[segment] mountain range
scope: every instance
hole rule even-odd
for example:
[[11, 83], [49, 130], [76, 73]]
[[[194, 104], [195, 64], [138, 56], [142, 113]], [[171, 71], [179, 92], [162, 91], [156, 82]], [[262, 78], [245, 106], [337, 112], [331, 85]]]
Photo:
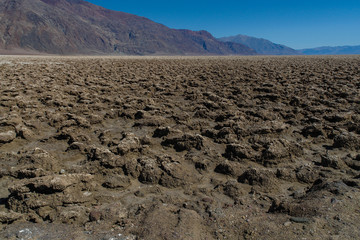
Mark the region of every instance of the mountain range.
[[233, 42], [243, 44], [255, 50], [258, 54], [265, 55], [298, 55], [301, 53], [293, 49], [288, 47], [280, 44], [276, 44], [268, 40], [261, 38], [257, 38], [244, 35], [237, 35], [235, 36], [219, 38], [218, 40], [225, 42]]
[[358, 46], [347, 46], [327, 47], [322, 47], [306, 49], [298, 50], [301, 53], [307, 55], [341, 55], [356, 54], [360, 54], [360, 45]]
[[194, 31], [183, 29], [172, 29], [146, 18], [123, 12], [109, 10], [82, 0], [0, 0], [0, 54], [49, 54], [72, 55], [306, 55], [339, 54], [360, 54], [360, 46], [328, 47], [309, 49], [296, 50], [280, 44], [276, 44], [265, 39], [241, 35], [220, 38], [216, 38], [206, 31]]
[[60, 54], [80, 54], [133, 55], [250, 55], [257, 54], [253, 49], [241, 44], [219, 41], [206, 31], [175, 30], [154, 22], [146, 18], [122, 12], [109, 10], [82, 0], [0, 0], [0, 53], [37, 53]]

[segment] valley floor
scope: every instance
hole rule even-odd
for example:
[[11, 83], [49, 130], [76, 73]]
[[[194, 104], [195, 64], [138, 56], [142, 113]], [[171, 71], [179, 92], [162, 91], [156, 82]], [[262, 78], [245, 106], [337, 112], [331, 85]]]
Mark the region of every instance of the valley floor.
[[0, 64], [0, 239], [7, 239], [360, 239], [360, 56], [291, 57], [51, 57], [1, 56]]

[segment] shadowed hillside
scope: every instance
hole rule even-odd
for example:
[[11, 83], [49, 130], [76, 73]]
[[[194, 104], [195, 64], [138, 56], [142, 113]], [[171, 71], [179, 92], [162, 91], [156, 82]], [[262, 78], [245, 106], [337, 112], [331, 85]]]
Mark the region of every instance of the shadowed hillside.
[[253, 55], [255, 51], [241, 44], [219, 42], [209, 33], [205, 31], [175, 30], [154, 22], [146, 18], [122, 12], [108, 10], [81, 0], [0, 0], [0, 53], [38, 53], [61, 54], [86, 54], [149, 55], [153, 54], [164, 55]]

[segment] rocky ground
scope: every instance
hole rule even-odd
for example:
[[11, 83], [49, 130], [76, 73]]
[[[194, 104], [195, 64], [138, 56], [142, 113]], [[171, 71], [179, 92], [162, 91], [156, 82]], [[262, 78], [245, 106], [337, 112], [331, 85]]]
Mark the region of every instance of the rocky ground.
[[258, 57], [125, 58], [83, 57], [0, 57], [0, 239], [102, 239], [106, 240], [147, 239], [360, 239], [360, 57]]

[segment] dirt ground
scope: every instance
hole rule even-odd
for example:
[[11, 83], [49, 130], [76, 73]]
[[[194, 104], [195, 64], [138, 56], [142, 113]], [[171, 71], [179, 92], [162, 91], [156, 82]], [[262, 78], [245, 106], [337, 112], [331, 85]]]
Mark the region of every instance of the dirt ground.
[[106, 240], [171, 239], [360, 239], [360, 56], [294, 57], [123, 57], [41, 57], [1, 56], [0, 64], [0, 239], [102, 239]]

